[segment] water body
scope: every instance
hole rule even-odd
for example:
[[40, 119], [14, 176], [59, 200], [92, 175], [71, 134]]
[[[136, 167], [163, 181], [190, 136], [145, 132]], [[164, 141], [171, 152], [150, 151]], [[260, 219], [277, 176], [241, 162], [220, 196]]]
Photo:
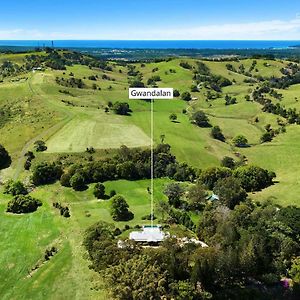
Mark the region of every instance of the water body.
[[[53, 40], [54, 47], [61, 48], [79, 48], [118, 49], [220, 49], [279, 49], [288, 49], [298, 45], [300, 45], [300, 41], [269, 41], [259, 40], [261, 41], [254, 40], [212, 40], [211, 41], [205, 40], [129, 40]], [[49, 40], [0, 40], [0, 47], [36, 47], [51, 46], [52, 42]]]

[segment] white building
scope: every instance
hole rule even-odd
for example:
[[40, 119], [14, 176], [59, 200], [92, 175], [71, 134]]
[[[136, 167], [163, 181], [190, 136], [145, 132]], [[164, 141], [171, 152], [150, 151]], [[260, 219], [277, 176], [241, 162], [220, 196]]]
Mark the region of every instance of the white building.
[[165, 233], [161, 230], [161, 226], [160, 225], [156, 225], [152, 227], [150, 226], [143, 226], [142, 231], [134, 231], [129, 234], [129, 239], [134, 240], [138, 242], [143, 242], [152, 243], [150, 242], [157, 243], [162, 241], [166, 238], [169, 237], [169, 233]]

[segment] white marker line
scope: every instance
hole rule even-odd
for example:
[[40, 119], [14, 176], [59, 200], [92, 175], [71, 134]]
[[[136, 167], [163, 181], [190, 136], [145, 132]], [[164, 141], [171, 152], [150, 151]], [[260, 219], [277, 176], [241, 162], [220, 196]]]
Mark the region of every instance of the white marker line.
[[151, 147], [151, 186], [150, 191], [151, 189], [151, 226], [153, 229], [153, 225], [154, 207], [154, 151], [153, 147], [154, 131], [154, 101], [155, 100], [151, 99]]

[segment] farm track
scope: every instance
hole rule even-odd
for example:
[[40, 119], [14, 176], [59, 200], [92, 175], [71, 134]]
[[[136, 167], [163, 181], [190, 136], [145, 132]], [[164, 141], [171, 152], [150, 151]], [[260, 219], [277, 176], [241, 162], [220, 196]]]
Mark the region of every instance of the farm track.
[[[65, 109], [63, 110], [66, 115], [66, 116], [63, 120], [56, 124], [45, 130], [41, 133], [27, 141], [21, 151], [16, 165], [16, 169], [13, 178], [15, 180], [17, 180], [22, 170], [24, 161], [24, 156], [29, 150], [34, 143], [35, 142], [42, 139], [46, 137], [48, 138], [54, 134], [73, 119], [75, 115], [71, 112]], [[31, 81], [34, 77], [32, 75], [28, 80], [28, 87], [30, 91], [31, 91], [33, 96], [37, 96], [40, 97], [47, 102], [50, 106], [54, 106], [60, 110], [62, 110], [60, 105], [56, 104], [51, 101], [41, 93], [38, 92], [33, 86]]]

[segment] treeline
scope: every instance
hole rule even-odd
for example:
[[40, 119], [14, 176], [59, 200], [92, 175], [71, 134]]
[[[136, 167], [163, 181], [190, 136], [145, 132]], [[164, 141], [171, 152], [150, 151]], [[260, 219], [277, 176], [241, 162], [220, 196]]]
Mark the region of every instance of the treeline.
[[80, 78], [70, 77], [72, 78], [66, 78], [60, 77], [62, 78], [56, 77], [56, 83], [62, 86], [67, 87], [75, 88], [79, 88], [81, 89], [85, 87], [85, 85], [82, 79]]
[[212, 74], [207, 66], [202, 62], [197, 62], [197, 69], [195, 70], [193, 80], [196, 80], [198, 84], [202, 83], [206, 86], [210, 87], [212, 89], [217, 92], [221, 92], [222, 91], [222, 87], [226, 87], [227, 86], [232, 85], [232, 82], [228, 79], [222, 76]]
[[285, 108], [279, 103], [274, 104], [271, 100], [266, 98], [265, 94], [269, 93], [271, 95], [276, 97], [280, 99], [280, 94], [276, 93], [272, 88], [267, 85], [262, 85], [264, 86], [258, 87], [252, 92], [252, 94], [253, 100], [259, 103], [263, 106], [261, 111], [267, 112], [278, 115], [286, 119], [287, 119], [288, 123], [291, 124], [300, 124], [300, 115], [296, 110], [295, 108], [291, 108], [287, 109]]
[[[123, 145], [115, 157], [96, 161], [88, 162], [84, 164], [75, 164], [65, 168], [61, 163], [41, 163], [35, 166], [32, 175], [32, 180], [35, 185], [39, 185], [52, 183], [59, 179], [63, 186], [72, 187], [76, 190], [86, 189], [86, 185], [95, 182], [104, 182], [110, 180], [126, 179], [131, 180], [145, 179], [150, 178], [150, 150], [144, 150], [130, 149]], [[194, 179], [196, 175], [196, 170], [184, 163], [177, 162], [175, 156], [171, 155], [169, 144], [162, 144], [157, 146], [154, 152], [154, 175], [156, 178], [167, 177], [180, 181], [190, 181]]]

